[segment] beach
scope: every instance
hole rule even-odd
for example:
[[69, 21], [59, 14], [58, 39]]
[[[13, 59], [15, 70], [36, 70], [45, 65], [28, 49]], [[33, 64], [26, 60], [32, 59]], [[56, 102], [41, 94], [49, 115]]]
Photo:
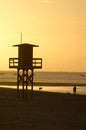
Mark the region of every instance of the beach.
[[[62, 85], [64, 86], [68, 86], [69, 89], [69, 85], [73, 87], [74, 84], [86, 87], [86, 78], [85, 73], [83, 77], [78, 73], [36, 73], [36, 75], [33, 86], [37, 86], [37, 88], [43, 87], [42, 88], [41, 92], [39, 89], [33, 91], [33, 98], [31, 98], [31, 92], [32, 91], [28, 90], [28, 98], [26, 99], [27, 98], [22, 99], [22, 91], [20, 88], [19, 96], [17, 99], [17, 95], [16, 84], [17, 86], [16, 77], [16, 73], [5, 72], [0, 74], [0, 130], [86, 130], [86, 95], [72, 94], [68, 92], [69, 93], [49, 92], [43, 91], [45, 87], [51, 87], [53, 86], [54, 88], [60, 86], [59, 89]], [[54, 80], [50, 80], [53, 78], [54, 76]], [[83, 90], [85, 91], [85, 87]], [[30, 88], [30, 87], [31, 86], [27, 87]], [[15, 85], [15, 90], [14, 88]]]
[[51, 92], [35, 91], [33, 93], [33, 97], [31, 100], [30, 95], [30, 91], [28, 94], [28, 99], [22, 99], [22, 97], [17, 98], [16, 93], [16, 89], [2, 88], [0, 88], [0, 129], [3, 130], [85, 130], [86, 128], [86, 96], [84, 95], [69, 94], [55, 93]]

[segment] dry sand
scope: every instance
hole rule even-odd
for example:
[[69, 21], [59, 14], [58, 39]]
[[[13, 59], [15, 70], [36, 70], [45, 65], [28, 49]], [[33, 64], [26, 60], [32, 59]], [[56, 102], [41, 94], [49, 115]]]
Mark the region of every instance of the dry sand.
[[18, 100], [16, 96], [16, 91], [17, 90], [13, 89], [0, 88], [0, 130], [86, 130], [86, 96], [82, 95], [84, 96], [69, 94], [53, 93], [49, 92], [35, 91], [33, 93], [33, 99], [30, 99], [29, 95], [27, 101], [26, 99], [22, 100], [21, 95]]

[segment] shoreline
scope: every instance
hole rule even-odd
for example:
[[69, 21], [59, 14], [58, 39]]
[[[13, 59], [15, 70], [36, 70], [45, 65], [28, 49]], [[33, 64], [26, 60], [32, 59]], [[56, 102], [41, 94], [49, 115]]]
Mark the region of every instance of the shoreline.
[[[61, 82], [56, 83], [54, 82], [33, 82], [33, 86], [82, 86], [86, 87], [86, 83], [70, 83], [66, 82], [68, 83], [64, 82], [65, 83]], [[8, 86], [6, 85], [13, 86], [17, 86], [17, 82], [15, 81], [0, 81], [0, 85], [3, 85]], [[30, 86], [30, 84], [27, 85]], [[20, 85], [21, 85], [21, 84], [20, 83]]]

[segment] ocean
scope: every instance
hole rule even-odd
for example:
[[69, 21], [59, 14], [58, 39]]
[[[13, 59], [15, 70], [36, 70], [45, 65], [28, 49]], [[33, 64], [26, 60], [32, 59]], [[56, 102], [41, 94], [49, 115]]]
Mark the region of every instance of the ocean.
[[[86, 83], [86, 72], [36, 72], [35, 70], [34, 75], [34, 81], [38, 82], [42, 82], [55, 83], [61, 82], [62, 83]], [[42, 88], [42, 91], [49, 91], [54, 92], [69, 93], [73, 93], [73, 86], [47, 86], [49, 87], [45, 86], [40, 87]], [[16, 71], [0, 71], [0, 81], [16, 81], [17, 77]], [[86, 86], [82, 87], [84, 86], [77, 86], [77, 89], [76, 94], [81, 94], [86, 95]], [[16, 86], [4, 86], [0, 85], [0, 87], [7, 87], [16, 88]], [[39, 86], [34, 86], [34, 90], [38, 90], [39, 92]]]

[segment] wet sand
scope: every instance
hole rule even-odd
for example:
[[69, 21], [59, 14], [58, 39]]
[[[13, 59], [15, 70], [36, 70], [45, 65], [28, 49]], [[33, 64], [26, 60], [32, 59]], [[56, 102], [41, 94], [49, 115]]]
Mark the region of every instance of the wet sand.
[[[86, 83], [81, 83], [67, 82], [33, 82], [33, 85], [36, 86], [86, 86]], [[15, 81], [10, 80], [6, 79], [8, 80], [4, 79], [6, 80], [0, 79], [0, 85], [14, 86], [18, 85], [17, 84], [17, 82]], [[29, 83], [28, 85], [30, 85]], [[21, 84], [20, 83], [20, 85], [21, 85]]]
[[[24, 99], [24, 101], [21, 96], [17, 99], [16, 93], [16, 89], [14, 89], [0, 88], [0, 130], [86, 130], [86, 96], [84, 95], [83, 95], [63, 94], [59, 93], [36, 91], [33, 92], [33, 99], [30, 98], [30, 91], [28, 94], [28, 99]], [[21, 95], [21, 90], [20, 93]]]

